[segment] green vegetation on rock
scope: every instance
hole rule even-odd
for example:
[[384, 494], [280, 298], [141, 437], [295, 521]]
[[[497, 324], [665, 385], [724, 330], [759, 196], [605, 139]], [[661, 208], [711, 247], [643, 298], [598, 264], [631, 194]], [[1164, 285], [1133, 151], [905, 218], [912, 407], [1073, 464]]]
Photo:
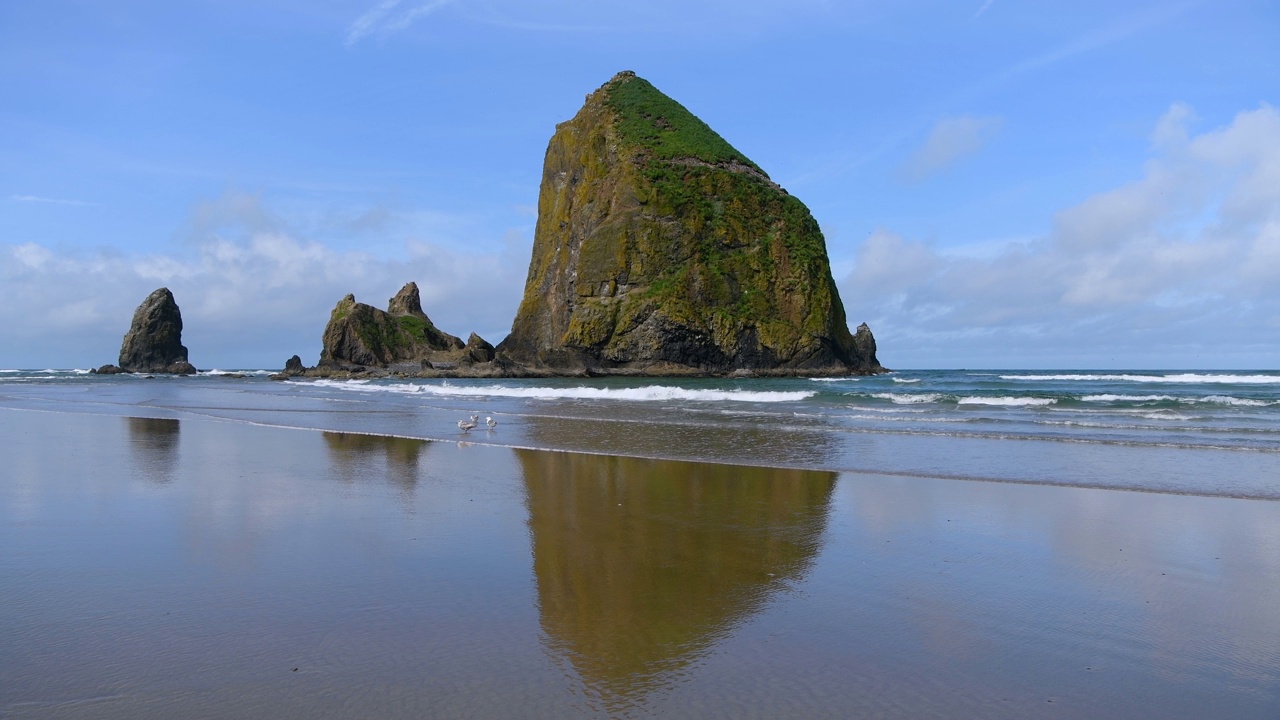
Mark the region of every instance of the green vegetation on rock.
[[439, 353], [455, 353], [465, 347], [461, 340], [436, 328], [421, 309], [418, 289], [415, 283], [409, 283], [390, 302], [388, 312], [356, 301], [353, 295], [347, 295], [335, 307], [324, 333], [320, 365], [329, 368], [355, 366], [384, 368], [396, 364], [420, 364]]
[[705, 123], [680, 104], [659, 91], [645, 79], [623, 72], [603, 88], [606, 95], [605, 104], [616, 114], [615, 127], [617, 134], [622, 141], [644, 148], [656, 159], [694, 159], [713, 164], [733, 162], [741, 163], [758, 170], [759, 168]]
[[548, 146], [539, 203], [539, 215], [525, 295], [510, 335], [499, 348], [520, 362], [603, 372], [649, 372], [655, 366], [695, 373], [723, 373], [736, 370], [829, 373], [879, 371], [878, 363], [853, 342], [831, 273], [822, 233], [806, 207], [688, 110], [633, 73], [621, 73], [591, 96], [573, 119], [560, 125]]

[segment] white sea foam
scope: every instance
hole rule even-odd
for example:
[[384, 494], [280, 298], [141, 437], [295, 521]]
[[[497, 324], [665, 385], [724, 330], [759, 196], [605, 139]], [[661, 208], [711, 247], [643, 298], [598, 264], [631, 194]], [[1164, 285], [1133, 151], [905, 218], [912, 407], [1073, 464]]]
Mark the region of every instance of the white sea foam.
[[898, 393], [874, 393], [872, 397], [889, 400], [896, 404], [913, 404], [934, 403], [941, 399], [942, 395], [938, 393], [918, 393], [914, 394]]
[[223, 370], [214, 368], [206, 371], [200, 371], [196, 374], [204, 376], [244, 375], [249, 376], [268, 376], [276, 373], [270, 370]]
[[1215, 395], [1202, 398], [1201, 402], [1213, 404], [1246, 407], [1263, 407], [1280, 404], [1280, 401], [1266, 401], [1254, 399], [1232, 397], [1228, 396]]
[[[346, 387], [360, 385], [365, 385], [370, 383], [371, 379], [358, 379], [336, 380], [322, 378], [311, 381], [287, 381], [286, 384], [307, 385], [311, 385], [325, 387]], [[399, 387], [415, 387], [411, 385], [402, 385]]]
[[1184, 414], [1165, 412], [1157, 412], [1155, 413], [1147, 413], [1140, 416], [1146, 419], [1157, 420], [1171, 420], [1184, 421], [1191, 420], [1193, 417]]
[[891, 380], [896, 383], [901, 383], [905, 384], [918, 383], [922, 381], [918, 378], [899, 378], [895, 377]]
[[856, 381], [858, 378], [850, 377], [813, 377], [808, 379], [815, 382], [837, 382]]
[[1070, 381], [1164, 383], [1268, 384], [1280, 384], [1280, 375], [1237, 375], [1223, 374], [1181, 373], [1160, 375], [1116, 374], [1037, 374], [999, 375], [1004, 380], [1055, 381]]
[[371, 385], [366, 381], [321, 381], [315, 382], [325, 386], [357, 391], [425, 394], [448, 397], [495, 397], [558, 400], [563, 399], [582, 400], [665, 401], [678, 400], [700, 402], [724, 401], [770, 403], [800, 401], [816, 395], [814, 391], [763, 391], [691, 389], [659, 385], [630, 388], [562, 387], [517, 387], [497, 385], [475, 386], [420, 384]]
[[981, 405], [1017, 407], [1032, 406], [1045, 406], [1055, 404], [1057, 400], [1049, 398], [1023, 397], [992, 397], [971, 396], [961, 398], [958, 402], [962, 405]]
[[22, 372], [22, 370], [14, 369], [0, 369], [0, 374], [14, 374]]
[[1134, 395], [1112, 394], [1096, 394], [1094, 395], [1085, 395], [1080, 399], [1085, 402], [1146, 402], [1173, 401], [1179, 399], [1169, 395]]

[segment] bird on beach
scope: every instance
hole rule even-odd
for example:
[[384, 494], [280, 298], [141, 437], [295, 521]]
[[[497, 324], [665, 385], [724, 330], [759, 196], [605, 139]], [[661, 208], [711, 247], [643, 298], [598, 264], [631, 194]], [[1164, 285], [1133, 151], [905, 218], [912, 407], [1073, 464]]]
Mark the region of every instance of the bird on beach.
[[491, 429], [495, 428], [498, 424], [496, 420], [489, 416], [486, 416], [485, 421], [488, 428]]
[[476, 427], [477, 423], [475, 419], [475, 415], [472, 420], [459, 420], [457, 424], [460, 430], [461, 430], [465, 433]]

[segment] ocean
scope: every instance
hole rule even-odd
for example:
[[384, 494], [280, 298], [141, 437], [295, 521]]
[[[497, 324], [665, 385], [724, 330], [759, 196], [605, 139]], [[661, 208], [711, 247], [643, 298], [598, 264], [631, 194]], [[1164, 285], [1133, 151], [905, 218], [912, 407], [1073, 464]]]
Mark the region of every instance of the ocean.
[[[9, 370], [0, 370], [0, 407], [163, 417], [208, 417], [267, 425], [638, 457], [723, 462], [762, 466], [1126, 489], [1233, 497], [1280, 499], [1280, 371], [1203, 371], [955, 370], [905, 371], [871, 377], [808, 379], [675, 379], [665, 378], [448, 380], [408, 379], [271, 381], [271, 370], [209, 371], [194, 377], [95, 376], [84, 370]], [[479, 428], [463, 433], [456, 421], [480, 415]], [[492, 416], [499, 425], [488, 430], [483, 418]]]
[[[95, 376], [82, 369], [0, 371], [0, 704], [0, 718], [114, 719], [190, 717], [876, 718], [1280, 718], [1280, 372], [922, 370], [847, 379], [270, 380], [271, 371], [211, 371], [192, 377]], [[457, 425], [474, 414], [481, 424], [466, 432]]]

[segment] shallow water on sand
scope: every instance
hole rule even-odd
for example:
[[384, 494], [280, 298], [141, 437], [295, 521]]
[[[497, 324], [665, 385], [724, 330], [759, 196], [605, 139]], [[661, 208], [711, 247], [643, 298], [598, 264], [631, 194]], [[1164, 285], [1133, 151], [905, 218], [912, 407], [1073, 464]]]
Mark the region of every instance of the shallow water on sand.
[[1027, 717], [1274, 718], [1280, 714], [1280, 502], [624, 458], [330, 432], [255, 427], [241, 422], [0, 410], [0, 579], [0, 716], [20, 718], [265, 717]]
[[[1024, 371], [931, 371], [865, 378], [810, 379], [627, 379], [270, 381], [264, 376], [206, 375], [192, 378], [84, 375], [72, 370], [0, 373], [0, 407], [172, 418], [221, 418], [270, 425], [606, 454], [824, 470], [1067, 485], [1280, 500], [1280, 373], [1031, 373]], [[471, 414], [495, 417], [499, 427], [462, 434], [456, 423]]]

